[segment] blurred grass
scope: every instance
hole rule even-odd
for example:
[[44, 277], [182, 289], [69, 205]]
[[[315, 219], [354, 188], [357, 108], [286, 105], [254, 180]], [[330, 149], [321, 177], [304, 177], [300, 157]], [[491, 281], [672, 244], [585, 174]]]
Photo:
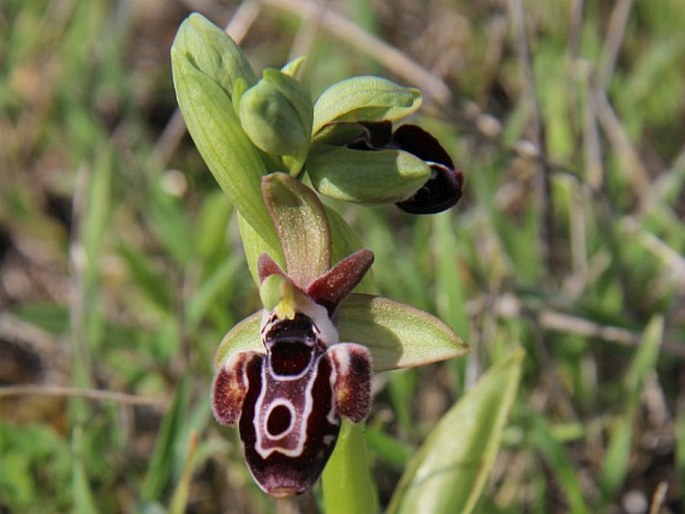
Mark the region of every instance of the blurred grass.
[[[376, 3], [335, 1], [330, 7], [389, 46], [344, 47], [360, 43], [359, 35], [335, 18], [311, 33], [316, 15], [301, 22], [298, 14], [308, 12], [299, 0], [257, 1], [260, 16], [245, 28], [244, 48], [257, 68], [285, 63], [290, 52], [309, 54], [304, 80], [316, 91], [354, 73], [379, 73], [432, 93], [417, 121], [436, 133], [467, 175], [466, 197], [455, 210], [432, 218], [411, 218], [391, 208], [369, 210], [339, 206], [377, 258], [374, 273], [382, 294], [431, 310], [452, 325], [475, 348], [470, 358], [381, 377], [368, 440], [384, 506], [408, 458], [445, 411], [487, 370], [520, 344], [526, 349], [523, 387], [479, 512], [645, 512], [660, 483], [668, 486], [664, 501], [655, 499], [652, 512], [682, 512], [685, 469], [683, 362], [685, 355], [685, 31], [685, 2], [493, 2], [381, 0]], [[207, 399], [213, 352], [225, 331], [260, 305], [244, 260], [233, 214], [186, 136], [176, 144], [165, 129], [175, 109], [167, 51], [180, 19], [200, 5], [217, 24], [226, 24], [238, 7], [234, 2], [122, 2], [99, 0], [6, 0], [0, 7], [0, 391], [0, 512], [159, 512], [169, 508], [191, 512], [274, 512], [285, 507], [263, 497], [248, 477], [235, 436], [212, 423]], [[49, 392], [59, 385], [129, 393], [127, 402]], [[406, 64], [407, 56], [442, 80], [450, 96]], [[312, 498], [292, 503], [294, 511], [312, 512]], [[43, 385], [45, 393], [21, 394], [24, 385]]]

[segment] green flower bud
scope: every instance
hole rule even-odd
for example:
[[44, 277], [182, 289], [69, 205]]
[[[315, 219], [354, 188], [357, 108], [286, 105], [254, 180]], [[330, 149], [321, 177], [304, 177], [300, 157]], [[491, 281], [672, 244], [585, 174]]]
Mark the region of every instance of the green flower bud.
[[308, 90], [296, 79], [278, 70], [266, 69], [263, 74], [263, 78], [241, 95], [238, 111], [242, 127], [256, 146], [267, 153], [282, 155], [295, 155], [300, 153], [309, 145], [313, 115], [313, 104]]
[[314, 112], [313, 135], [318, 136], [320, 130], [330, 123], [337, 122], [363, 122], [396, 121], [410, 115], [418, 109], [422, 101], [422, 97], [419, 90], [402, 86], [384, 78], [373, 76], [358, 76], [335, 83], [328, 87], [317, 99], [314, 106]]
[[397, 202], [412, 196], [431, 176], [431, 168], [426, 162], [408, 152], [396, 150], [365, 151], [323, 144], [312, 145], [307, 163], [307, 172], [315, 189], [324, 195], [341, 200], [372, 205]]
[[241, 80], [249, 86], [255, 83], [257, 79], [254, 72], [242, 51], [226, 33], [203, 16], [197, 13], [192, 13], [180, 26], [172, 48], [172, 53], [179, 53], [191, 63], [193, 67], [209, 77], [219, 85], [227, 95], [231, 95], [236, 81]]

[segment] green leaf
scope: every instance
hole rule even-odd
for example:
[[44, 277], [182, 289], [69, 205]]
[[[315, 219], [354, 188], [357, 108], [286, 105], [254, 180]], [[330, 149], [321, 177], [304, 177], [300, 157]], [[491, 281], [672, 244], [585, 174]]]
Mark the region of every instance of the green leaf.
[[261, 310], [246, 318], [236, 325], [225, 335], [220, 344], [215, 355], [214, 364], [217, 368], [221, 366], [229, 355], [241, 351], [248, 350], [261, 351], [263, 348], [260, 338], [260, 327], [262, 316]]
[[612, 501], [625, 480], [630, 455], [633, 427], [645, 381], [656, 365], [663, 336], [664, 321], [662, 316], [654, 316], [644, 331], [640, 346], [633, 359], [624, 381], [627, 394], [625, 410], [622, 414], [614, 420], [600, 476], [600, 486], [605, 502]]
[[523, 351], [519, 349], [508, 358], [494, 367], [453, 407], [443, 417], [412, 460], [401, 479], [388, 507], [387, 514], [413, 514], [419, 512], [428, 512], [432, 514], [468, 514], [472, 511], [481, 493], [499, 447], [502, 430], [506, 423], [520, 379]]
[[81, 459], [74, 459], [73, 466], [73, 479], [72, 487], [74, 502], [74, 508], [73, 512], [76, 514], [97, 514], [99, 510], [96, 505], [88, 480], [85, 468]]
[[168, 511], [169, 514], [182, 514], [187, 512], [187, 507], [193, 475], [196, 463], [196, 455], [198, 444], [198, 437], [197, 432], [193, 431], [190, 436], [188, 445], [188, 449], [182, 473], [174, 490]]
[[186, 417], [190, 393], [190, 381], [188, 375], [179, 384], [173, 404], [164, 416], [147, 471], [141, 494], [143, 500], [148, 502], [160, 499], [174, 471], [174, 451], [183, 432], [183, 427]]
[[425, 161], [405, 151], [395, 150], [364, 151], [323, 144], [312, 146], [306, 165], [307, 172], [315, 189], [324, 195], [340, 200], [373, 205], [399, 202], [411, 196], [427, 182], [431, 174], [431, 168]]
[[322, 476], [324, 505], [324, 513], [329, 514], [376, 514], [377, 508], [376, 493], [374, 487], [374, 482], [369, 471], [363, 423], [355, 424], [343, 419], [341, 430], [333, 453], [325, 468]]
[[260, 189], [261, 178], [266, 170], [260, 155], [243, 130], [231, 103], [230, 90], [224, 89], [229, 86], [212, 75], [216, 70], [207, 71], [197, 66], [203, 62], [202, 44], [188, 45], [186, 36], [188, 21], [180, 29], [171, 50], [172, 70], [178, 103], [190, 134], [206, 164], [232, 203], [251, 226], [273, 247], [277, 244], [276, 234], [262, 200]]
[[216, 304], [216, 298], [225, 290], [231, 290], [231, 282], [236, 275], [241, 271], [243, 263], [239, 255], [234, 254], [227, 259], [212, 272], [196, 289], [194, 293], [186, 302], [186, 321], [190, 330], [195, 331], [205, 315], [209, 312], [212, 306]]
[[331, 242], [330, 229], [325, 209], [316, 195], [312, 190], [295, 179], [284, 173], [273, 173], [262, 180], [264, 200], [277, 231], [286, 264], [286, 270], [289, 276], [299, 287], [304, 288], [331, 267]]
[[555, 477], [565, 494], [568, 504], [568, 514], [584, 514], [591, 511], [585, 501], [583, 489], [579, 475], [574, 463], [568, 454], [566, 447], [555, 438], [547, 420], [538, 413], [530, 412], [526, 417], [531, 424], [529, 431], [532, 447], [544, 457], [550, 465], [550, 471]]
[[447, 325], [432, 315], [408, 305], [385, 298], [363, 294], [352, 294], [341, 303], [336, 312], [334, 319], [341, 341], [358, 343], [367, 346], [371, 352], [375, 371], [411, 367], [462, 356], [469, 351], [468, 345], [461, 340]]
[[314, 104], [314, 118], [313, 131], [314, 135], [328, 123], [344, 121], [395, 121], [405, 117], [417, 110], [420, 106], [422, 101], [421, 93], [417, 89], [404, 87], [384, 78], [373, 76], [358, 76], [335, 83], [324, 90]]

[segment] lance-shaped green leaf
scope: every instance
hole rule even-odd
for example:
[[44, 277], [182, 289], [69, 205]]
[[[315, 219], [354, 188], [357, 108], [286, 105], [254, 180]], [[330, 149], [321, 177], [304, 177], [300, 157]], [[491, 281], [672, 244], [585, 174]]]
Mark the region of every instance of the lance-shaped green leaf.
[[355, 424], [343, 419], [339, 437], [334, 451], [322, 475], [324, 511], [327, 514], [374, 514], [378, 511], [377, 504], [377, 496], [369, 467], [365, 441], [365, 428], [363, 423]]
[[363, 294], [352, 294], [341, 303], [336, 312], [333, 320], [338, 330], [341, 341], [348, 341], [362, 344], [368, 347], [373, 359], [374, 371], [380, 371], [417, 366], [461, 356], [469, 351], [468, 345], [464, 342], [444, 323], [432, 315], [408, 305], [382, 297]]
[[287, 74], [275, 69], [264, 69], [263, 78], [242, 94], [239, 104], [239, 116], [243, 128], [254, 144], [266, 153], [281, 155], [297, 155], [308, 147], [311, 132], [313, 109], [311, 97], [307, 89], [296, 79]]
[[314, 135], [328, 123], [347, 121], [395, 121], [403, 118], [414, 112], [420, 107], [422, 100], [421, 94], [419, 90], [402, 86], [384, 78], [373, 76], [358, 76], [335, 83], [324, 90], [314, 104], [314, 120], [313, 131]]
[[429, 512], [433, 514], [469, 514], [473, 509], [482, 491], [500, 444], [501, 435], [514, 400], [520, 377], [523, 351], [519, 349], [504, 361], [494, 367], [441, 419], [410, 463], [400, 481], [388, 507], [387, 514], [413, 514], [417, 512]]
[[324, 195], [341, 200], [372, 205], [397, 202], [408, 198], [424, 185], [431, 175], [431, 168], [426, 162], [407, 152], [395, 150], [364, 151], [322, 144], [317, 144], [312, 146], [307, 163], [307, 172], [315, 189]]
[[215, 354], [214, 361], [214, 367], [219, 368], [229, 356], [237, 352], [249, 350], [256, 351], [263, 351], [264, 349], [260, 339], [260, 327], [262, 316], [261, 310], [246, 318], [233, 327], [223, 338]]
[[[197, 67], [198, 58], [185, 46], [190, 24], [187, 19], [175, 40], [171, 53], [173, 78], [179, 105], [187, 127], [202, 157], [217, 181], [240, 213], [270, 246], [277, 246], [276, 234], [261, 197], [260, 190], [261, 177], [265, 171], [264, 165], [259, 153], [242, 129], [238, 118], [232, 107], [229, 94], [216, 79]], [[192, 49], [201, 53], [201, 47]]]
[[287, 273], [298, 287], [304, 288], [330, 268], [331, 262], [331, 242], [330, 229], [324, 208], [317, 196], [313, 191], [285, 173], [275, 173], [263, 178], [262, 187], [265, 203], [270, 213], [277, 231], [285, 259]]
[[242, 51], [230, 37], [220, 28], [199, 13], [193, 13], [183, 21], [178, 31], [172, 47], [185, 54], [195, 67], [213, 80], [230, 96], [238, 79], [242, 79], [248, 87], [256, 82], [256, 77], [254, 72]]

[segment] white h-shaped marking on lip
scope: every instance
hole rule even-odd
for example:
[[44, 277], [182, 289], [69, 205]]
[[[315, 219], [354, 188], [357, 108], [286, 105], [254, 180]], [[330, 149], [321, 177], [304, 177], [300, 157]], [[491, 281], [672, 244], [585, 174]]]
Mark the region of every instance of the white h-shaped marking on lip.
[[[267, 366], [263, 362], [261, 375], [262, 375], [260, 394], [255, 404], [255, 417], [253, 424], [255, 431], [256, 440], [255, 449], [264, 460], [274, 452], [278, 452], [290, 457], [297, 457], [303, 454], [306, 438], [306, 431], [313, 408], [313, 399], [312, 388], [318, 374], [318, 359], [309, 364], [315, 366], [309, 379], [304, 394], [305, 398], [304, 405], [304, 410], [299, 417], [296, 408], [291, 403], [281, 399], [277, 400], [269, 409], [265, 416], [261, 415], [264, 406], [263, 405], [268, 387], [267, 380]], [[292, 431], [299, 424], [299, 433], [297, 437], [297, 446], [293, 449], [289, 449], [278, 446], [268, 448], [264, 448], [263, 434], [269, 435], [266, 425], [268, 419], [268, 415], [275, 406], [280, 404], [288, 404], [289, 408], [292, 408], [291, 413], [295, 414], [292, 419], [288, 432]], [[281, 436], [273, 439], [278, 439], [285, 436]]]

